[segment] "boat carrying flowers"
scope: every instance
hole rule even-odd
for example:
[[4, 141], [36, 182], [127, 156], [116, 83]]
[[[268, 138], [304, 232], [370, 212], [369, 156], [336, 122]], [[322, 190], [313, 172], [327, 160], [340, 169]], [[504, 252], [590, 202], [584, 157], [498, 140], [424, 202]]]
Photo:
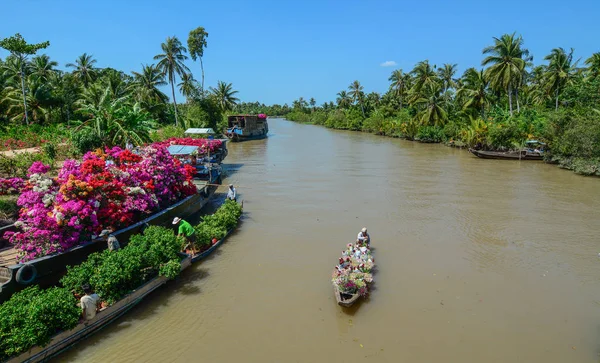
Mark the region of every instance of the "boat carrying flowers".
[[352, 306], [360, 297], [364, 297], [368, 295], [370, 285], [373, 281], [372, 273], [374, 266], [374, 261], [369, 244], [358, 243], [349, 243], [339, 259], [337, 264], [333, 271], [332, 278], [336, 300], [339, 305], [346, 307]]
[[112, 226], [121, 244], [126, 244], [130, 236], [153, 224], [165, 224], [176, 215], [186, 216], [195, 212], [203, 207], [217, 188], [213, 185], [221, 180], [219, 165], [207, 166], [209, 173], [201, 177], [198, 168], [182, 162], [171, 154], [165, 145], [153, 144], [133, 151], [116, 148], [87, 152], [81, 161], [66, 160], [55, 178], [48, 175], [49, 167], [38, 162], [34, 163], [29, 170], [29, 179], [24, 182], [18, 202], [21, 211], [15, 226], [17, 230], [4, 233], [13, 247], [0, 251], [0, 302], [4, 301], [13, 293], [35, 283], [45, 286], [54, 284], [67, 265], [80, 264], [89, 254], [106, 248], [106, 244], [95, 240], [100, 231]]

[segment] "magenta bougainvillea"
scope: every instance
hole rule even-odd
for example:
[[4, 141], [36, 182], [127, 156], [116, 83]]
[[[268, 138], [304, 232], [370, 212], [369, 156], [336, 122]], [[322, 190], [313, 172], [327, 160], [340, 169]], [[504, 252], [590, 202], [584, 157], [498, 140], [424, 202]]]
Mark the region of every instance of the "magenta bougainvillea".
[[50, 168], [40, 163], [34, 163], [30, 169], [29, 178], [17, 203], [21, 208], [16, 226], [20, 229], [16, 232], [7, 232], [5, 236], [20, 250], [20, 261], [26, 261], [49, 254], [63, 251], [88, 240], [103, 228], [111, 226], [117, 229], [130, 224], [159, 209], [163, 208], [197, 191], [192, 181], [193, 169], [183, 165], [171, 156], [163, 145], [153, 145], [140, 149], [137, 154], [118, 148], [108, 149], [103, 152], [99, 151], [86, 153], [81, 161], [66, 160], [56, 178], [51, 178], [46, 174]]
[[197, 138], [171, 138], [156, 144], [162, 145], [167, 147], [171, 145], [182, 145], [197, 146], [200, 148], [199, 153], [204, 155], [207, 151], [207, 150], [213, 153], [220, 149], [222, 146], [222, 140], [213, 140]]

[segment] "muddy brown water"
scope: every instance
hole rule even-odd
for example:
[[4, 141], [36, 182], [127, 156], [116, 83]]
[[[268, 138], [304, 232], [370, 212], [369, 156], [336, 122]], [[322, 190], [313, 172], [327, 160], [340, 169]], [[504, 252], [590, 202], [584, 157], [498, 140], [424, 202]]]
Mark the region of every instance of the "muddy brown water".
[[[245, 215], [238, 231], [208, 259], [183, 272], [181, 277], [158, 291], [108, 327], [58, 357], [57, 361], [114, 362], [174, 362], [184, 361], [237, 362], [598, 362], [600, 351], [600, 179], [585, 178], [540, 162], [477, 159], [466, 151], [357, 133], [336, 131], [279, 120], [270, 120], [271, 136], [265, 140], [231, 144], [225, 167], [230, 175], [224, 182], [233, 182], [245, 204]], [[346, 243], [353, 240], [362, 226], [369, 227], [378, 269], [371, 298], [346, 311], [335, 304], [329, 274]]]

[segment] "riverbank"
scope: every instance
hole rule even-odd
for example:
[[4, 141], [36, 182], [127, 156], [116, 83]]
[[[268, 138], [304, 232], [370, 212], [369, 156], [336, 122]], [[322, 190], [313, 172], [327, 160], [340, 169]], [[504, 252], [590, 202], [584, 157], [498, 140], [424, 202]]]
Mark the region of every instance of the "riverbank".
[[[522, 135], [519, 142], [506, 140], [519, 138], [519, 131], [510, 129], [518, 125], [491, 122], [473, 121], [469, 126], [458, 123], [450, 123], [441, 127], [420, 125], [411, 120], [408, 113], [400, 113], [398, 118], [388, 118], [372, 117], [365, 119], [352, 119], [342, 110], [334, 110], [327, 112], [317, 111], [312, 113], [296, 112], [289, 113], [286, 118], [291, 121], [334, 129], [371, 133], [376, 135], [403, 139], [423, 143], [440, 143], [448, 146], [466, 149], [476, 144], [483, 145], [490, 149], [494, 149], [494, 145], [505, 150], [510, 149], [506, 145], [519, 145], [518, 149], [523, 148], [525, 139], [536, 137], [532, 134]], [[549, 149], [544, 160], [545, 163], [556, 165], [560, 168], [570, 170], [580, 175], [589, 176], [600, 176], [600, 157], [584, 157], [573, 155], [573, 149], [584, 148], [591, 154], [600, 148], [600, 140], [595, 141], [596, 136], [592, 131], [597, 132], [600, 136], [600, 126], [594, 125], [595, 129], [589, 130], [589, 135], [583, 130], [575, 128], [571, 131], [567, 130], [565, 140], [558, 140], [545, 132], [548, 136], [540, 138], [548, 143]], [[543, 126], [545, 129], [556, 128], [555, 124]], [[570, 154], [560, 153], [561, 149], [571, 150]], [[581, 134], [577, 135], [572, 132], [578, 130]], [[519, 128], [526, 128], [519, 124]]]

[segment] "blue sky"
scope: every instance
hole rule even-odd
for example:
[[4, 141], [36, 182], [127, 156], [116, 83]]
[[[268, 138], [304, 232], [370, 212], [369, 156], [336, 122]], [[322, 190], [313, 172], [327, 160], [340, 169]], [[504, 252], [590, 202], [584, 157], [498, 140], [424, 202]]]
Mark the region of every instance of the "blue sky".
[[[232, 82], [241, 100], [284, 104], [302, 96], [306, 98], [315, 97], [318, 103], [334, 100], [337, 92], [346, 88], [355, 78], [363, 84], [366, 92], [385, 92], [388, 86], [387, 78], [393, 69], [411, 70], [416, 62], [427, 59], [433, 64], [458, 63], [460, 72], [471, 66], [480, 67], [482, 48], [492, 43], [492, 37], [516, 31], [524, 37], [526, 47], [533, 53], [535, 63], [543, 62], [543, 58], [554, 47], [575, 48], [575, 55], [583, 60], [599, 50], [600, 23], [596, 17], [600, 12], [600, 1], [586, 0], [568, 2], [551, 0], [545, 1], [508, 0], [496, 1], [439, 0], [403, 1], [348, 0], [344, 1], [243, 1], [239, 0], [201, 1], [105, 0], [101, 1], [41, 0], [0, 0], [0, 38], [19, 32], [30, 42], [51, 41], [51, 46], [45, 51], [63, 67], [84, 52], [93, 54], [100, 67], [111, 67], [128, 72], [141, 69], [141, 63], [153, 63], [152, 57], [160, 52], [160, 44], [168, 36], [178, 36], [185, 45], [190, 30], [203, 25], [209, 33], [204, 60], [207, 86], [215, 85], [218, 80]], [[196, 77], [200, 80], [200, 65], [189, 60], [188, 65]], [[387, 61], [397, 65], [386, 67], [380, 65]], [[0, 57], [6, 57], [7, 53], [0, 50]]]

